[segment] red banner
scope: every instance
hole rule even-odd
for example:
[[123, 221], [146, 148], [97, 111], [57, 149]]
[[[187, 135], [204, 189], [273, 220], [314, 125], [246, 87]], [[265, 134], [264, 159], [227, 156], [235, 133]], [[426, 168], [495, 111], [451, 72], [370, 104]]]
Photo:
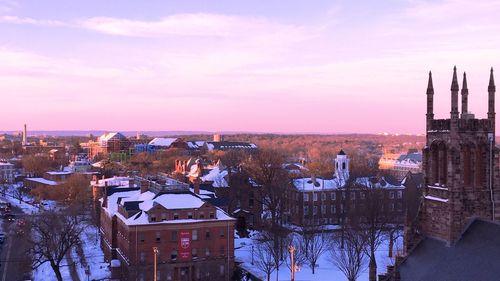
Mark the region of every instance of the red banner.
[[178, 259], [181, 260], [191, 260], [191, 231], [189, 230], [181, 230], [180, 232], [180, 236], [178, 248], [178, 255], [179, 255]]

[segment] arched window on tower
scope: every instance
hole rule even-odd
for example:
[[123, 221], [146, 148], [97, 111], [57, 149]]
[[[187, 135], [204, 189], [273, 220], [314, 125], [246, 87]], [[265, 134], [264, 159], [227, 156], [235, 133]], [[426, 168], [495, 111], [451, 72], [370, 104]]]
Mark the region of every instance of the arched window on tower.
[[444, 143], [441, 143], [439, 149], [439, 182], [442, 186], [447, 184], [447, 163], [448, 165], [447, 156], [447, 152], [446, 147]]
[[430, 174], [430, 184], [435, 184], [439, 182], [439, 168], [438, 170], [439, 164], [439, 149], [438, 144], [434, 143], [431, 145], [430, 154], [431, 169]]
[[346, 164], [344, 161], [342, 164], [342, 170], [345, 170], [346, 168]]
[[472, 159], [471, 154], [471, 147], [467, 145], [462, 146], [462, 150], [463, 168], [463, 175], [464, 185], [467, 186], [471, 186], [472, 184], [472, 180], [471, 163]]
[[483, 145], [478, 145], [475, 150], [475, 162], [474, 164], [476, 172], [475, 173], [475, 186], [477, 187], [481, 187], [486, 184], [485, 183], [485, 167], [486, 157], [482, 156], [485, 150]]

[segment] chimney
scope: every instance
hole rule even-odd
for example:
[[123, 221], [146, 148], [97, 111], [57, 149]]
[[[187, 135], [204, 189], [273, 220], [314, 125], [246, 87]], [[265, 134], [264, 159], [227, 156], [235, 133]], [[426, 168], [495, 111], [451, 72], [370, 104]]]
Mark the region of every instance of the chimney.
[[200, 195], [200, 185], [201, 181], [198, 177], [197, 179], [195, 179], [193, 183], [194, 185], [194, 193], [198, 195]]
[[106, 185], [103, 189], [104, 192], [103, 197], [102, 207], [107, 208], [108, 206], [107, 188], [107, 187]]
[[140, 192], [143, 193], [147, 191], [148, 191], [150, 183], [149, 181], [144, 179], [145, 180], [141, 180], [140, 185]]

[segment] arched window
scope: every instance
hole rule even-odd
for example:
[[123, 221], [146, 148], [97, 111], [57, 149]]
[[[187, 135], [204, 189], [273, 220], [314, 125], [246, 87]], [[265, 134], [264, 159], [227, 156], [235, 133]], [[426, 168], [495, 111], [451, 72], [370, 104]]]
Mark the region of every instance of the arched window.
[[346, 168], [346, 164], [344, 161], [342, 164], [342, 170], [345, 170]]
[[439, 183], [439, 148], [436, 142], [431, 145], [430, 153], [429, 151], [430, 157], [430, 184], [434, 184]]
[[463, 169], [464, 185], [467, 186], [471, 186], [472, 184], [472, 176], [471, 165], [472, 159], [471, 154], [471, 150], [470, 146], [463, 146], [462, 149]]
[[476, 169], [475, 176], [475, 183], [476, 187], [482, 187], [485, 183], [485, 169], [486, 165], [485, 164], [487, 158], [483, 155], [486, 150], [485, 150], [483, 145], [479, 145], [476, 147], [475, 156], [475, 171]]

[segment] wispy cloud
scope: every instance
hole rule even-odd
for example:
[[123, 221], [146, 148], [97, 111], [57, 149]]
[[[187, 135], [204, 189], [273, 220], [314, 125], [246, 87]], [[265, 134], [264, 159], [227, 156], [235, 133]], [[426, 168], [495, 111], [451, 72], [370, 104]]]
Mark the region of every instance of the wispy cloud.
[[6, 16], [0, 16], [0, 22], [4, 23], [19, 24], [39, 25], [48, 26], [69, 26], [69, 24], [61, 21], [55, 20], [41, 20], [28, 17], [24, 17], [12, 16], [4, 15]]

